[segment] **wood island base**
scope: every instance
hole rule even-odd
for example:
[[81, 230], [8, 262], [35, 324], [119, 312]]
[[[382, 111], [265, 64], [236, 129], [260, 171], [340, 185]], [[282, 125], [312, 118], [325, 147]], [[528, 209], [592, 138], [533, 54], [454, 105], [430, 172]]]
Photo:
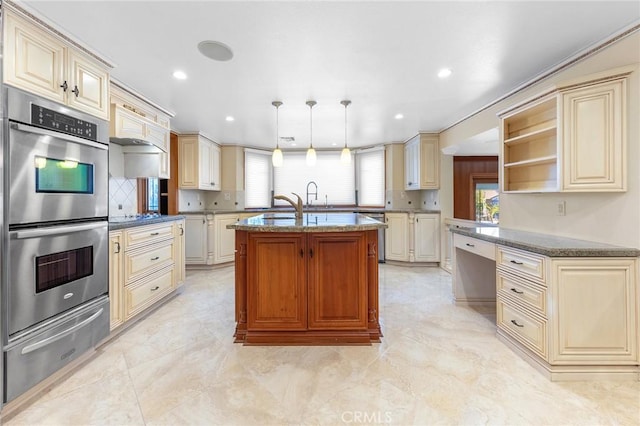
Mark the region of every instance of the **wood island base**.
[[378, 280], [377, 229], [336, 232], [257, 232], [236, 230], [235, 292], [236, 322], [234, 342], [246, 345], [370, 345], [381, 341], [382, 334], [378, 317]]

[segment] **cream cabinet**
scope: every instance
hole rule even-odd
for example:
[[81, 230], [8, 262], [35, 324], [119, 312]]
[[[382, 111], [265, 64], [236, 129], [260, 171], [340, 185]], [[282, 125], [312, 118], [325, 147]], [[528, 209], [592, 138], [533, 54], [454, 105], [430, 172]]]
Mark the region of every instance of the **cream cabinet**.
[[409, 217], [407, 213], [385, 213], [385, 221], [388, 226], [385, 230], [385, 260], [402, 261], [409, 261]]
[[440, 214], [415, 213], [414, 234], [414, 262], [440, 262]]
[[173, 222], [173, 228], [175, 247], [175, 270], [174, 268], [176, 286], [181, 286], [185, 280], [185, 219]]
[[112, 330], [124, 323], [124, 313], [122, 301], [122, 293], [124, 286], [123, 259], [123, 231], [109, 231], [109, 286], [110, 308], [110, 329]]
[[185, 221], [185, 265], [203, 265], [207, 264], [208, 254], [208, 231], [207, 229], [208, 215], [202, 214], [187, 214]]
[[630, 72], [627, 68], [584, 79], [578, 83], [574, 81], [559, 85], [499, 114], [501, 125], [501, 184], [503, 192], [617, 192], [626, 190], [627, 76]]
[[405, 143], [404, 151], [405, 161], [405, 190], [435, 189], [439, 189], [439, 165], [440, 161], [439, 140], [438, 135], [421, 133], [417, 135]]
[[183, 225], [183, 220], [167, 222], [138, 226], [110, 232], [109, 279], [109, 289], [111, 308], [111, 330], [116, 329], [174, 292], [180, 282], [184, 280], [183, 244], [180, 230]]
[[220, 190], [221, 184], [220, 147], [214, 142], [199, 134], [184, 134], [179, 136], [179, 187], [185, 189]]
[[226, 228], [227, 225], [236, 223], [240, 218], [239, 214], [216, 214], [214, 217], [214, 237], [215, 241], [214, 256], [213, 264], [217, 264], [235, 261], [235, 230]]
[[[146, 142], [147, 146], [122, 147], [128, 153], [144, 157], [150, 155], [158, 155], [159, 161], [152, 162], [157, 169], [151, 175], [166, 179], [170, 179], [170, 119], [174, 114], [163, 109], [119, 82], [112, 80], [110, 84], [111, 90], [110, 138], [114, 140], [121, 139], [133, 139]], [[148, 151], [148, 144], [154, 145], [155, 149], [152, 153]]]
[[106, 120], [109, 118], [109, 78], [108, 65], [83, 52], [80, 48], [72, 44], [69, 39], [60, 37], [56, 32], [27, 18], [3, 3], [4, 37], [3, 74], [5, 83]]
[[605, 378], [626, 377], [637, 377], [640, 358], [638, 352], [638, 283], [637, 258], [587, 258], [550, 258], [526, 251], [498, 245], [496, 252], [497, 273], [496, 278], [497, 299], [496, 314], [498, 333], [505, 341], [525, 355], [527, 359], [553, 379], [586, 379], [598, 376]]

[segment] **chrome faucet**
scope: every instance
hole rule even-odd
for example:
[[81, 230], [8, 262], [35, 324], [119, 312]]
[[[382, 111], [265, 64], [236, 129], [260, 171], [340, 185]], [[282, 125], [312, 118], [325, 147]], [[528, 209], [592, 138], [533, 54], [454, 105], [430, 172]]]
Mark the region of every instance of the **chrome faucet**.
[[[307, 193], [306, 194], [306, 198], [307, 206], [310, 206], [309, 199], [309, 195], [314, 195], [315, 197], [316, 202], [317, 200], [317, 185], [314, 181], [310, 181], [307, 185], [307, 190], [306, 188]], [[309, 186], [311, 185], [313, 184], [315, 188], [315, 192], [310, 192], [309, 190]]]
[[297, 194], [295, 193], [291, 193], [297, 197], [297, 202], [295, 202], [291, 199], [283, 195], [275, 195], [273, 196], [274, 200], [276, 199], [283, 200], [287, 202], [292, 205], [295, 209], [295, 215], [296, 219], [302, 219], [303, 215], [303, 206], [301, 197]]

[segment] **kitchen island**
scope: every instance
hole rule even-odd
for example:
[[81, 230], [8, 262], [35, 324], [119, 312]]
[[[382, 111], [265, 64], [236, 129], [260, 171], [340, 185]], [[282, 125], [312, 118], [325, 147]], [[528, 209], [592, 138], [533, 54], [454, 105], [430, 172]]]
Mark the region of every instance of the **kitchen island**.
[[236, 230], [235, 293], [235, 342], [247, 345], [327, 345], [338, 344], [369, 345], [382, 337], [378, 314], [378, 229], [387, 225], [363, 215], [355, 213], [339, 213], [305, 214], [299, 219], [291, 213], [270, 213], [247, 218], [227, 227]]

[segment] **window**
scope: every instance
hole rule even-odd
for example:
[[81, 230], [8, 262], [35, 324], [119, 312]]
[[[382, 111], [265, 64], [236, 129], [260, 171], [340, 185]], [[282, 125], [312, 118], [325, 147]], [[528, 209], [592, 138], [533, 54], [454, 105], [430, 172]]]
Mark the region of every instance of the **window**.
[[147, 178], [147, 210], [150, 212], [159, 212], [159, 178]]
[[497, 182], [480, 182], [476, 181], [474, 190], [475, 208], [475, 220], [480, 222], [499, 223], [499, 191]]
[[271, 207], [271, 153], [257, 150], [245, 149], [245, 207], [250, 208]]
[[385, 156], [384, 149], [382, 147], [360, 151], [356, 154], [356, 158], [358, 183], [358, 205], [365, 206], [376, 206], [383, 207], [385, 196]]
[[[317, 164], [313, 167], [306, 166], [306, 156], [304, 152], [289, 153], [285, 156], [283, 167], [274, 168], [274, 193], [291, 197], [291, 193], [297, 193], [302, 197], [305, 204], [325, 205], [355, 205], [355, 167], [353, 163], [346, 165], [340, 162], [340, 152], [317, 152]], [[276, 200], [276, 205], [288, 205], [285, 201]], [[317, 186], [308, 184], [313, 181]]]

